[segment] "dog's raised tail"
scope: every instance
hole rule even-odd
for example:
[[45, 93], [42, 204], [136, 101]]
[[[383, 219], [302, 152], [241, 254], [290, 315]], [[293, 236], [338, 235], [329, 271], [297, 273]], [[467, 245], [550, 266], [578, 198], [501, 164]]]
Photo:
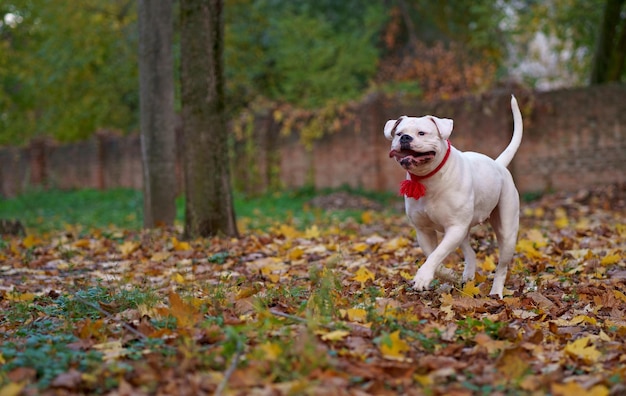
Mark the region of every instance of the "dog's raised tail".
[[511, 97], [511, 107], [513, 115], [514, 125], [514, 129], [512, 139], [506, 149], [497, 157], [495, 161], [500, 164], [506, 167], [511, 162], [517, 151], [521, 143], [522, 138], [523, 134], [523, 125], [522, 116], [516, 99], [513, 94]]

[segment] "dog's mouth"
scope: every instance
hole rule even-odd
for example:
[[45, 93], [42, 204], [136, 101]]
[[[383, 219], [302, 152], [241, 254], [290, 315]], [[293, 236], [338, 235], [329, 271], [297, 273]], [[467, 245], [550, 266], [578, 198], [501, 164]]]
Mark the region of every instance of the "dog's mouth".
[[395, 158], [403, 167], [407, 168], [413, 165], [417, 165], [425, 163], [430, 161], [435, 158], [437, 152], [433, 151], [423, 152], [418, 152], [413, 150], [405, 149], [400, 150], [392, 150], [388, 153], [390, 158]]

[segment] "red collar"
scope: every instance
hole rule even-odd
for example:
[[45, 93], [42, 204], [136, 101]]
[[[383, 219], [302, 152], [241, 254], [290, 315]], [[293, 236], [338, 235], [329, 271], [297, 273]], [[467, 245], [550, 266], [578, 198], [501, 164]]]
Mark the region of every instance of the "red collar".
[[434, 170], [427, 174], [423, 176], [418, 176], [411, 173], [407, 173], [410, 175], [410, 179], [405, 180], [401, 183], [400, 188], [400, 194], [417, 200], [425, 195], [426, 191], [426, 188], [420, 181], [431, 177], [437, 173], [444, 166], [448, 159], [451, 151], [451, 145], [448, 139], [446, 144], [448, 145], [446, 153], [442, 161]]

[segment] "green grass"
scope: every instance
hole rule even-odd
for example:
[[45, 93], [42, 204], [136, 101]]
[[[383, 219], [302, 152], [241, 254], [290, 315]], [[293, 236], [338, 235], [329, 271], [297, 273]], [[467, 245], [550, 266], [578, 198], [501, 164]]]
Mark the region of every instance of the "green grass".
[[[141, 191], [129, 189], [115, 189], [102, 191], [90, 189], [68, 191], [54, 190], [33, 190], [14, 198], [0, 200], [0, 219], [19, 219], [29, 231], [46, 232], [62, 229], [67, 225], [79, 225], [87, 229], [94, 228], [105, 229], [111, 227], [134, 230], [141, 227], [143, 219], [143, 199]], [[323, 219], [327, 220], [342, 220], [348, 217], [352, 217], [358, 220], [362, 211], [358, 210], [339, 210], [331, 212], [309, 207], [306, 203], [319, 194], [327, 194], [337, 190], [324, 190], [318, 191], [311, 188], [305, 188], [296, 190], [271, 192], [257, 197], [247, 198], [240, 194], [235, 194], [235, 206], [237, 218], [244, 221], [248, 228], [265, 229], [278, 223], [287, 223], [299, 228], [305, 228]], [[369, 192], [344, 188], [340, 190], [388, 204], [391, 199], [400, 199], [393, 194]], [[184, 220], [184, 199], [180, 196], [177, 200], [177, 223], [182, 224]]]

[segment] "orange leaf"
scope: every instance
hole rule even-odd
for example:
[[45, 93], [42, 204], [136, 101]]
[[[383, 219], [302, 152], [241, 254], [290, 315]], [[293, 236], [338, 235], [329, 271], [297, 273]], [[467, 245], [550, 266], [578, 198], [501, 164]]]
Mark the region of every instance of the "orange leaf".
[[185, 303], [177, 293], [171, 292], [169, 295], [170, 310], [170, 314], [176, 318], [177, 320], [178, 327], [186, 328], [191, 327], [200, 319], [200, 315], [197, 310], [193, 305]]

